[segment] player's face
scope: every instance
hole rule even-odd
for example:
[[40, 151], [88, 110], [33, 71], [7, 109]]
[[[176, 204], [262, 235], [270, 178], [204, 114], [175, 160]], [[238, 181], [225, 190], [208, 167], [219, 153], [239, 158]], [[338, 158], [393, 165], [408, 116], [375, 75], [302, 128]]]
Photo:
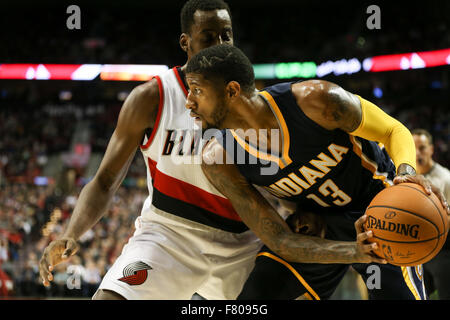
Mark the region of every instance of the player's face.
[[424, 135], [413, 135], [414, 140], [416, 148], [416, 157], [417, 165], [422, 167], [425, 166], [429, 165], [432, 159], [433, 151], [433, 147], [429, 142], [426, 136]]
[[188, 60], [190, 58], [201, 50], [217, 44], [228, 44], [233, 45], [233, 36], [231, 19], [226, 9], [217, 10], [205, 11], [197, 10], [194, 15], [194, 22], [191, 27], [189, 34], [183, 33], [181, 37], [181, 46], [188, 54]]
[[206, 79], [203, 75], [195, 73], [188, 73], [186, 76], [186, 80], [189, 87], [189, 93], [187, 97], [186, 106], [187, 109], [191, 110], [190, 115], [198, 121], [202, 121], [202, 129], [216, 128], [220, 128], [224, 121], [228, 112], [225, 101], [225, 85]]

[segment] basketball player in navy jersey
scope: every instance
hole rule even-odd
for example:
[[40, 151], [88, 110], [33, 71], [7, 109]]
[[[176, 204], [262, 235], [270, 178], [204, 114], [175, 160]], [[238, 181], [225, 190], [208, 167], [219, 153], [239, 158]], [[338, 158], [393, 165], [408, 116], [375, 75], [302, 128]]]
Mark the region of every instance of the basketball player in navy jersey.
[[[55, 265], [65, 261], [78, 250], [77, 240], [103, 216], [127, 172], [137, 149], [141, 151], [147, 165], [149, 195], [136, 222], [136, 231], [104, 278], [93, 299], [190, 299], [195, 292], [208, 299], [236, 299], [252, 267], [257, 253], [262, 245], [260, 241], [240, 219], [227, 199], [214, 188], [203, 174], [199, 164], [174, 164], [171, 153], [191, 155], [179, 148], [183, 137], [181, 133], [191, 130], [195, 122], [185, 108], [187, 91], [184, 79], [185, 66], [175, 68], [132, 90], [121, 110], [116, 127], [96, 175], [82, 190], [67, 228], [61, 238], [50, 243], [44, 252], [40, 262], [40, 276], [47, 287], [53, 279], [52, 272]], [[181, 12], [182, 33], [179, 46], [187, 53], [188, 60], [201, 49], [220, 43], [233, 44], [231, 14], [228, 5], [221, 0], [190, 0], [185, 3]]]
[[[422, 176], [415, 174], [415, 147], [411, 134], [401, 123], [386, 114], [374, 104], [327, 81], [286, 82], [269, 87], [260, 92], [255, 90], [253, 68], [247, 57], [237, 48], [225, 44], [204, 49], [188, 62], [186, 79], [190, 89], [186, 106], [205, 128], [227, 129], [207, 144], [203, 151], [203, 170], [212, 183], [227, 197], [243, 220], [266, 245], [259, 254], [255, 266], [239, 298], [246, 299], [328, 299], [351, 264], [367, 282], [374, 268], [380, 268], [380, 285], [368, 286], [370, 299], [426, 299], [421, 266], [413, 267], [399, 267], [388, 264], [386, 259], [376, 257], [372, 251], [378, 245], [365, 242], [372, 234], [363, 230], [365, 220], [364, 211], [374, 196], [391, 183], [413, 182], [424, 186], [428, 193], [434, 192], [450, 212], [441, 192]], [[280, 198], [296, 202], [299, 208], [316, 213], [325, 220], [327, 229], [325, 238], [294, 234], [286, 223], [255, 189], [253, 185], [261, 186]], [[252, 130], [265, 130], [269, 135], [258, 135], [250, 143], [245, 131]]]

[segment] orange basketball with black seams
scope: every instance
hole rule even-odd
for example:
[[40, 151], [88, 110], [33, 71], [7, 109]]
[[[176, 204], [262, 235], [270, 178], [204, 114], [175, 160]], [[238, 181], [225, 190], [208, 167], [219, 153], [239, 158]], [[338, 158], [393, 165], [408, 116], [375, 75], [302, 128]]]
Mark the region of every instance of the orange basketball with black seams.
[[399, 266], [413, 266], [426, 263], [438, 254], [446, 240], [448, 232], [448, 219], [446, 211], [435, 194], [428, 195], [420, 185], [411, 183], [402, 183], [386, 188], [376, 195], [366, 210], [367, 219], [364, 226], [366, 230], [373, 230], [373, 236], [368, 242], [377, 242], [378, 248], [374, 253], [380, 257], [386, 259], [388, 263]]

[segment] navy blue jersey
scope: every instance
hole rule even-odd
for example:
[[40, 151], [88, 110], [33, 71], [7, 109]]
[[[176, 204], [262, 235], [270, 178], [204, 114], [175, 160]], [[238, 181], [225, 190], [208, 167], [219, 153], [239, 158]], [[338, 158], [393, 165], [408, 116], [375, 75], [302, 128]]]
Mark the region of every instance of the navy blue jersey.
[[365, 210], [374, 196], [389, 184], [395, 174], [395, 166], [383, 148], [376, 143], [352, 135], [342, 130], [326, 130], [306, 116], [297, 103], [291, 89], [292, 81], [268, 87], [260, 92], [274, 113], [281, 129], [282, 145], [276, 155], [259, 150], [247, 140], [249, 139], [238, 134], [238, 130], [221, 131], [233, 139], [219, 139], [244, 177], [253, 184], [261, 186], [277, 197], [297, 202], [301, 208], [315, 212], [340, 212]]
[[[297, 202], [300, 209], [312, 211], [321, 215], [327, 225], [325, 238], [332, 240], [355, 241], [356, 233], [354, 223], [364, 212], [375, 195], [390, 184], [395, 175], [395, 167], [385, 150], [376, 143], [349, 134], [341, 130], [326, 130], [307, 117], [298, 105], [291, 91], [291, 83], [282, 83], [267, 88], [260, 92], [272, 110], [279, 124], [282, 144], [277, 150], [277, 154], [269, 154], [263, 150], [256, 148], [256, 140], [251, 136], [252, 132], [239, 132], [239, 130], [221, 130], [222, 135], [217, 137], [241, 173], [250, 183], [262, 186], [277, 197]], [[285, 261], [265, 246], [258, 255], [253, 269], [238, 299], [295, 299], [301, 296], [311, 299], [328, 299], [335, 290], [348, 268], [345, 264], [292, 263]], [[381, 288], [368, 289], [370, 299], [425, 299], [425, 295], [421, 267], [403, 267], [375, 264], [381, 271]], [[370, 274], [367, 264], [351, 264], [366, 282]], [[274, 281], [267, 280], [267, 274], [272, 274]], [[272, 134], [271, 140], [280, 140]]]

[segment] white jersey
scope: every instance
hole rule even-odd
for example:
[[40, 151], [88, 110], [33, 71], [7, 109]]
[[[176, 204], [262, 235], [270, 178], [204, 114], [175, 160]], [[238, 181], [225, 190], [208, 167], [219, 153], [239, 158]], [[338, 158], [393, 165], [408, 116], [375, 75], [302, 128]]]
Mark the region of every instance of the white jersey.
[[441, 190], [448, 203], [450, 203], [450, 171], [446, 168], [442, 166], [438, 163], [436, 161], [430, 170], [424, 174], [424, 177], [428, 179], [440, 190]]
[[235, 233], [242, 233], [248, 229], [233, 208], [229, 200], [222, 195], [207, 179], [201, 170], [201, 130], [197, 126], [189, 111], [185, 106], [187, 94], [187, 90], [181, 76], [178, 68], [174, 68], [156, 78], [158, 82], [160, 95], [160, 102], [156, 122], [150, 137], [146, 138], [141, 148], [147, 167], [147, 176], [149, 195], [144, 204], [141, 215], [144, 220], [151, 213], [156, 213], [171, 218], [178, 219], [182, 218], [196, 224], [200, 227], [207, 226]]

